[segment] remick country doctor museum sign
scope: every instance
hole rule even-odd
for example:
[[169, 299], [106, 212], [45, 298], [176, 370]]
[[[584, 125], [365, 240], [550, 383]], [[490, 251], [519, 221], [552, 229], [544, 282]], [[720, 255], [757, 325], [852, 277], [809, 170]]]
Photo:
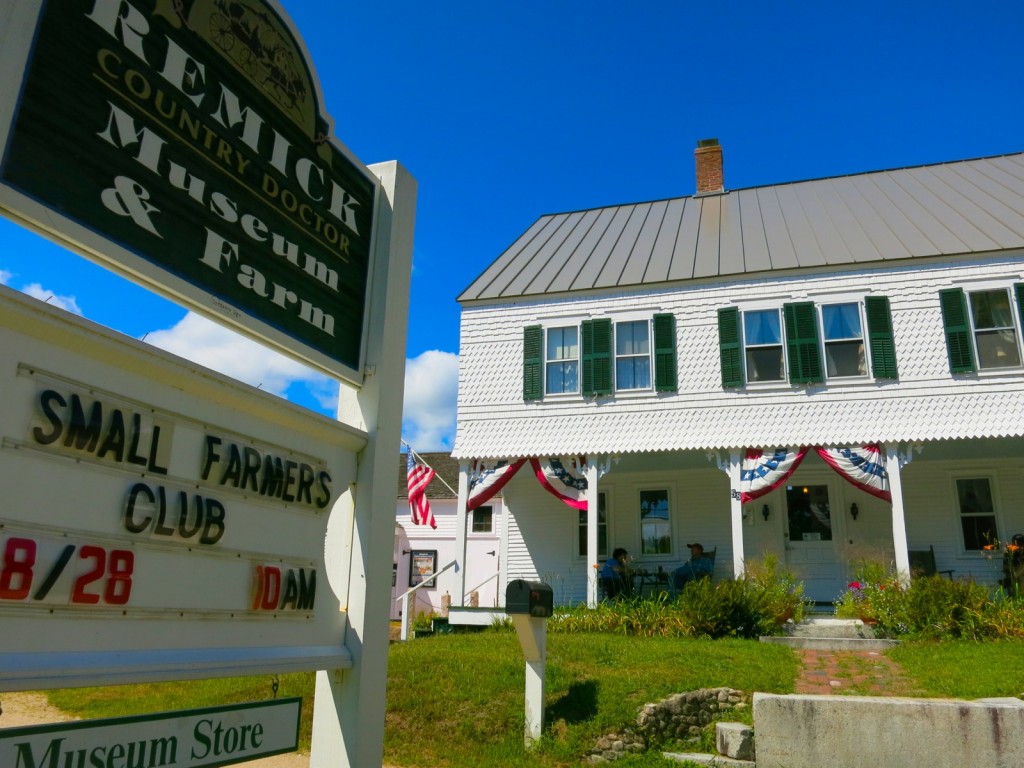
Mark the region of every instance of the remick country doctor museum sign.
[[[9, 124], [0, 118], [0, 131], [7, 130], [0, 173], [0, 207], [125, 274], [265, 340], [269, 340], [321, 368], [358, 383], [377, 182], [369, 171], [328, 137], [331, 129], [321, 114], [316, 81], [287, 26], [263, 3], [248, 0], [52, 0], [44, 3], [31, 42], [24, 78]], [[52, 225], [56, 213], [63, 226]]]

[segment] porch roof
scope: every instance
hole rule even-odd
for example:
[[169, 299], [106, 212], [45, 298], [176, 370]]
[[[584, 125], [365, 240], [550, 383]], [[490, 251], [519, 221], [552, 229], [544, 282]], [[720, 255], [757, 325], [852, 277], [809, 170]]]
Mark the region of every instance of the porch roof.
[[991, 252], [1024, 248], [1024, 153], [843, 176], [542, 216], [490, 265], [459, 297], [460, 303], [471, 304], [535, 296], [647, 286], [756, 273]]
[[868, 403], [859, 399], [824, 399], [801, 403], [775, 403], [766, 419], [766, 410], [754, 402], [739, 402], [712, 407], [693, 406], [612, 412], [596, 409], [573, 415], [541, 415], [515, 418], [459, 419], [456, 457], [462, 459], [487, 459], [532, 456], [619, 455], [688, 451], [704, 452], [807, 445], [838, 446], [872, 443], [907, 443], [952, 442], [951, 438], [969, 439], [1024, 438], [1024, 397], [1015, 389], [1000, 391], [965, 391], [944, 397], [879, 399]]

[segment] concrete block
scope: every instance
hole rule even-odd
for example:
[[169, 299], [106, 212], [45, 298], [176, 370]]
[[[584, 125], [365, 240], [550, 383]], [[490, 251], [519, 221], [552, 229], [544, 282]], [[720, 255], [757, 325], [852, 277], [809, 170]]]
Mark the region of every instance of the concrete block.
[[719, 753], [733, 759], [744, 760], [751, 760], [754, 756], [754, 732], [752, 728], [743, 723], [727, 722], [718, 722], [716, 726], [716, 748]]
[[933, 768], [958, 768], [978, 764], [994, 768], [1017, 768], [1024, 765], [1024, 707], [1009, 702], [845, 696], [781, 695], [754, 693], [753, 714], [757, 738], [757, 768], [862, 768], [866, 765], [885, 766], [912, 765]]

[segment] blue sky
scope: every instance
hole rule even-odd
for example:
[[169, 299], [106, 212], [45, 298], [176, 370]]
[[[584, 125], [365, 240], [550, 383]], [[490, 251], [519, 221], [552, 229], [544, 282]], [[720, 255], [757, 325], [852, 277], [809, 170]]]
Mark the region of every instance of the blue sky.
[[[693, 150], [699, 138], [717, 137], [723, 146], [727, 189], [1024, 151], [1024, 62], [1019, 51], [1024, 12], [1018, 2], [868, 2], [848, 3], [746, 2], [473, 2], [458, 0], [443, 3], [282, 0], [308, 47], [337, 136], [366, 164], [398, 159], [419, 184], [403, 433], [417, 450], [447, 450], [454, 442], [459, 320], [458, 294], [525, 229], [542, 214], [694, 194]], [[244, 340], [0, 218], [0, 281], [315, 409], [333, 414], [337, 386], [324, 377]]]

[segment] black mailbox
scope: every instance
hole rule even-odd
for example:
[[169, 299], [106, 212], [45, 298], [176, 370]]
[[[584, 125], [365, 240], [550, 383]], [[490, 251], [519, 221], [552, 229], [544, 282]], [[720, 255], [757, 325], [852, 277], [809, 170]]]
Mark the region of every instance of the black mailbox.
[[553, 593], [551, 588], [547, 583], [517, 579], [508, 583], [506, 590], [506, 613], [511, 614], [527, 614], [533, 617], [544, 618], [552, 617], [553, 611]]

